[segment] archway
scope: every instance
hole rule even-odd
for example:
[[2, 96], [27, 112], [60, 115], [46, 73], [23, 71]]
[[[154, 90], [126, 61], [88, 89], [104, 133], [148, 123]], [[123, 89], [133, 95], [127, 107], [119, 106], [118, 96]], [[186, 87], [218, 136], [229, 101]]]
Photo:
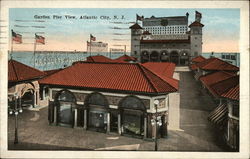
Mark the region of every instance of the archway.
[[147, 51], [142, 51], [141, 56], [141, 62], [144, 63], [149, 61], [149, 52]]
[[128, 96], [126, 97], [120, 101], [119, 106], [119, 108], [121, 112], [121, 120], [122, 134], [125, 134], [133, 136], [143, 136], [145, 132], [144, 131], [144, 124], [147, 124], [145, 123], [144, 122], [144, 117], [146, 110], [146, 109], [142, 101], [138, 98], [134, 96]]
[[151, 62], [155, 62], [159, 61], [159, 53], [157, 51], [153, 51], [150, 55], [150, 60]]
[[86, 126], [90, 129], [92, 129], [99, 132], [106, 132], [109, 128], [108, 129], [109, 125], [109, 115], [108, 108], [109, 104], [105, 96], [99, 93], [91, 93], [87, 98], [85, 102], [86, 102], [88, 109], [88, 126]]
[[187, 51], [183, 51], [181, 54], [180, 59], [180, 64], [183, 65], [188, 65], [189, 61], [189, 56], [187, 55], [189, 55]]
[[30, 106], [34, 107], [34, 90], [32, 89], [28, 89], [28, 91], [27, 89], [23, 95], [22, 94], [21, 101], [21, 106], [24, 107], [30, 107]]
[[74, 123], [74, 109], [76, 105], [76, 99], [73, 93], [67, 90], [62, 90], [56, 94], [55, 101], [57, 108], [57, 124], [61, 125], [62, 126], [69, 126], [73, 127]]
[[172, 51], [170, 54], [170, 62], [172, 62], [176, 64], [177, 66], [179, 63], [179, 55], [177, 51]]
[[161, 52], [160, 59], [161, 62], [168, 62], [169, 61], [169, 57], [168, 52], [164, 50], [164, 51]]

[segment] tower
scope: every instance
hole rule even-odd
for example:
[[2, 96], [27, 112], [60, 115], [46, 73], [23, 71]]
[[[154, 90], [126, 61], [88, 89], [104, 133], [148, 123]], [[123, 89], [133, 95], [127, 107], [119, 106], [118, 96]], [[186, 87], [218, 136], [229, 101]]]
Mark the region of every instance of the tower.
[[201, 55], [202, 51], [202, 29], [204, 26], [201, 22], [200, 24], [201, 20], [202, 14], [196, 11], [195, 14], [195, 21], [191, 24], [189, 25], [190, 29], [190, 54], [191, 58], [197, 57], [197, 56]]
[[139, 60], [137, 61], [140, 61], [140, 51], [141, 53], [140, 49], [141, 51], [140, 41], [142, 33], [142, 28], [139, 24], [135, 23], [134, 25], [130, 26], [131, 32], [131, 56], [135, 57]]

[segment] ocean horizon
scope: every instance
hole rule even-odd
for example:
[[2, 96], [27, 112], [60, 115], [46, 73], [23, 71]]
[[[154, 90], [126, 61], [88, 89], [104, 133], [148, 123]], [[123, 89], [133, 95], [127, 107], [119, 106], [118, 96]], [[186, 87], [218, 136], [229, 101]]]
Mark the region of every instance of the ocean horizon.
[[[64, 68], [70, 66], [73, 62], [80, 61], [84, 61], [89, 56], [102, 55], [112, 59], [115, 59], [119, 57], [124, 55], [125, 53], [121, 52], [94, 52], [90, 53], [85, 51], [37, 51], [36, 50], [35, 55], [33, 51], [12, 51], [14, 52], [8, 54], [8, 59], [12, 59], [20, 62], [27, 65], [43, 71]], [[237, 58], [234, 60], [229, 59], [226, 61], [238, 66], [240, 65], [240, 54], [235, 52], [234, 53], [230, 52], [213, 52], [215, 53], [209, 52], [205, 52], [201, 54], [206, 58], [213, 56], [218, 58], [222, 58], [222, 55], [229, 55], [229, 54], [234, 56]], [[130, 55], [130, 52], [126, 52], [126, 56], [127, 55]]]

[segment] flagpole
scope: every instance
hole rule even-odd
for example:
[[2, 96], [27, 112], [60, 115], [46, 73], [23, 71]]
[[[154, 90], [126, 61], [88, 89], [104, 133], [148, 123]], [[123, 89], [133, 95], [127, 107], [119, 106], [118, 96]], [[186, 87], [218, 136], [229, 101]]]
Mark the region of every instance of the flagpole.
[[13, 37], [12, 35], [11, 42], [11, 51], [10, 56], [11, 54], [11, 58], [12, 60], [13, 48]]
[[34, 56], [34, 69], [35, 67], [35, 57], [36, 45], [36, 35], [35, 33], [34, 46], [34, 54], [33, 52]]
[[10, 54], [12, 60], [13, 47], [13, 30], [11, 30], [11, 49]]

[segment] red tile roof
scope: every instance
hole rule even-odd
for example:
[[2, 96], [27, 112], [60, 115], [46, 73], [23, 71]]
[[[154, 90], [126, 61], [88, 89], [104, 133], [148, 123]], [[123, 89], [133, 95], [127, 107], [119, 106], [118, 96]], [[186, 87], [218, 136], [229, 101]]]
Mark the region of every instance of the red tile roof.
[[144, 29], [137, 23], [135, 23], [135, 24], [129, 27], [131, 29]]
[[39, 78], [45, 75], [45, 73], [44, 72], [39, 70], [26, 65], [21, 63], [14, 60], [9, 60], [8, 63], [8, 81], [11, 82], [16, 82], [25, 80], [29, 80], [37, 78]]
[[195, 21], [193, 23], [188, 26], [190, 27], [197, 26], [204, 27], [204, 25], [202, 23]]
[[202, 76], [201, 75], [200, 80], [206, 87], [210, 87], [211, 85], [223, 80], [227, 79], [234, 76], [234, 74], [223, 71], [219, 71], [214, 73], [213, 73], [205, 75], [206, 76]]
[[116, 59], [116, 61], [123, 61], [121, 62], [128, 61], [136, 61], [137, 59], [135, 57], [126, 55], [124, 55]]
[[204, 61], [206, 58], [202, 56], [198, 56], [194, 58], [190, 61], [197, 63]]
[[221, 81], [210, 86], [211, 93], [215, 95], [225, 97], [227, 98], [239, 100], [239, 76], [237, 75], [235, 76], [234, 76], [225, 80]]
[[105, 56], [101, 55], [96, 55], [98, 56], [91, 56], [87, 57], [86, 63], [87, 62], [97, 62], [104, 63], [102, 62], [111, 63], [125, 63], [126, 61], [115, 59], [111, 59]]
[[231, 88], [227, 91], [221, 94], [222, 97], [228, 98], [234, 100], [239, 100], [239, 84], [237, 84], [237, 85]]
[[159, 75], [163, 76], [170, 77], [172, 78], [174, 73], [175, 67], [176, 65], [174, 63], [164, 62], [158, 63], [160, 62], [148, 62], [141, 64], [148, 69]]
[[44, 71], [46, 75], [47, 76], [55, 73], [63, 69], [55, 69], [53, 70], [48, 70]]
[[204, 70], [210, 70], [223, 71], [221, 70], [226, 71], [239, 71], [239, 67], [233, 65], [218, 58], [211, 58], [207, 59], [203, 61], [196, 64], [198, 67]]
[[198, 69], [198, 68], [196, 64], [191, 64], [190, 67], [191, 70], [195, 70]]
[[162, 93], [174, 92], [178, 90], [178, 80], [166, 77], [161, 76], [154, 73], [142, 65], [137, 63], [138, 64], [126, 63], [98, 63], [78, 62], [71, 66], [50, 76], [44, 78], [39, 81], [39, 83], [43, 84], [63, 86], [74, 87], [82, 87], [86, 89], [101, 89], [110, 91], [114, 90], [119, 91], [126, 91], [146, 93], [151, 93], [155, 94]]
[[99, 55], [95, 56], [91, 56], [87, 57], [87, 60], [85, 61], [90, 62], [112, 62], [112, 59], [109, 58], [102, 55]]

